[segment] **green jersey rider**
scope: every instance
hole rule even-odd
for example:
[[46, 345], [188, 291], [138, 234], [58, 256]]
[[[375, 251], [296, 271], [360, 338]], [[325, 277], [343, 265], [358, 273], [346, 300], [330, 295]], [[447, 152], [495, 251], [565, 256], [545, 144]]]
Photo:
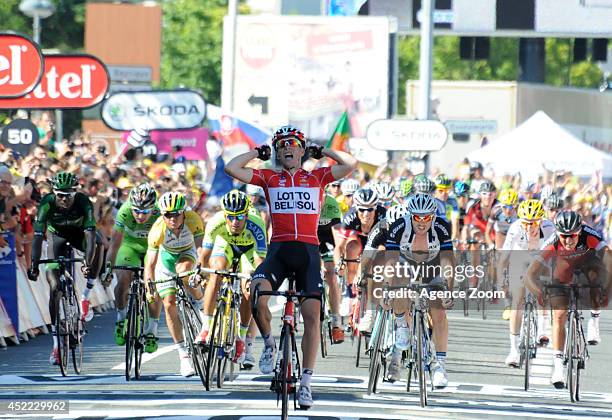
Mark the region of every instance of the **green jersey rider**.
[[[147, 250], [147, 240], [149, 231], [160, 215], [160, 212], [156, 204], [157, 194], [154, 188], [148, 183], [144, 183], [135, 187], [130, 191], [129, 200], [122, 205], [117, 214], [111, 238], [110, 249], [107, 256], [106, 270], [101, 278], [104, 282], [111, 278], [111, 266], [118, 265], [134, 267], [142, 267]], [[114, 292], [117, 311], [117, 317], [114, 335], [115, 343], [120, 346], [124, 346], [126, 339], [125, 334], [129, 286], [133, 276], [132, 271], [116, 270], [117, 282]], [[148, 303], [149, 318], [145, 331], [145, 352], [150, 353], [157, 351], [157, 330], [162, 307], [160, 299], [156, 299], [153, 303]]]
[[[94, 314], [90, 310], [90, 303], [89, 296], [101, 266], [102, 249], [101, 238], [96, 231], [96, 223], [93, 213], [93, 204], [85, 194], [76, 191], [78, 180], [75, 174], [67, 172], [59, 172], [50, 180], [54, 191], [44, 196], [39, 206], [34, 223], [35, 234], [32, 249], [32, 266], [28, 272], [28, 278], [33, 281], [37, 280], [39, 276], [38, 262], [41, 258], [42, 246], [46, 231], [47, 249], [47, 257], [51, 259], [67, 255], [70, 247], [85, 253], [85, 263], [82, 270], [87, 280], [87, 284], [82, 294], [81, 303], [82, 316], [85, 321], [90, 321]], [[55, 315], [57, 311], [56, 292], [60, 273], [58, 264], [49, 264], [45, 273], [50, 286], [50, 294], [49, 307], [51, 318], [53, 341], [53, 348], [50, 358], [50, 364], [59, 365], [59, 357], [57, 337], [55, 333]]]

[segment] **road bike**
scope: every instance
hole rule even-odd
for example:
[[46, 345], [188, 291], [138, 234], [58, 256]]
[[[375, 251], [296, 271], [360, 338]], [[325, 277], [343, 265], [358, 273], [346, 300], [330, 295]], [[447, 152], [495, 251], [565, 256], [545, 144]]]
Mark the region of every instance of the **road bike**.
[[300, 300], [311, 298], [320, 299], [321, 297], [319, 293], [304, 293], [295, 291], [295, 277], [290, 275], [288, 291], [260, 291], [259, 288], [255, 288], [252, 304], [252, 313], [257, 320], [257, 300], [262, 296], [283, 296], [286, 300], [283, 311], [279, 349], [277, 356], [273, 376], [270, 389], [277, 394], [277, 404], [281, 400], [281, 419], [286, 420], [288, 417], [289, 395], [293, 394], [293, 401], [294, 409], [297, 409], [297, 384], [301, 377], [301, 372], [300, 361], [296, 342], [294, 324], [295, 326], [295, 308]]
[[202, 323], [199, 312], [194, 305], [191, 298], [187, 292], [184, 285], [184, 279], [191, 277], [192, 275], [200, 273], [201, 268], [197, 267], [195, 269], [179, 273], [169, 278], [157, 280], [150, 283], [155, 284], [171, 282], [175, 283], [176, 293], [176, 303], [180, 319], [182, 326], [184, 339], [188, 346], [187, 350], [192, 360], [193, 366], [206, 390], [210, 390], [210, 383], [207, 379], [206, 374], [207, 370], [206, 357], [204, 346], [194, 343], [201, 329]]
[[60, 370], [63, 376], [68, 376], [68, 354], [71, 353], [72, 363], [76, 374], [80, 374], [82, 370], [83, 358], [83, 344], [85, 332], [79, 300], [77, 299], [74, 278], [74, 263], [81, 263], [85, 260], [82, 258], [73, 258], [73, 252], [71, 247], [67, 255], [56, 258], [39, 260], [38, 264], [58, 264], [60, 273], [59, 280], [55, 295], [55, 306], [56, 310], [55, 319], [55, 335], [57, 339], [60, 364]]
[[206, 375], [206, 381], [210, 384], [213, 378], [213, 373], [216, 373], [216, 384], [218, 388], [222, 388], [224, 383], [227, 369], [229, 364], [230, 371], [229, 380], [233, 380], [234, 366], [233, 359], [235, 355], [235, 342], [239, 335], [240, 323], [240, 308], [242, 296], [241, 279], [250, 279], [249, 275], [234, 272], [236, 265], [232, 271], [201, 268], [200, 272], [221, 276], [222, 280], [217, 299], [216, 309], [214, 315], [208, 343], [203, 345], [207, 351]]
[[377, 307], [367, 352], [370, 357], [370, 361], [368, 383], [368, 394], [376, 393], [377, 390], [378, 380], [382, 372], [383, 381], [385, 380], [387, 368], [387, 358], [392, 354], [395, 343], [395, 335], [394, 331], [395, 319], [388, 295], [388, 291], [401, 289], [404, 286], [392, 286], [387, 283], [383, 284], [383, 294], [384, 298], [382, 304]]
[[412, 282], [406, 287], [413, 291], [411, 317], [412, 323], [410, 343], [407, 352], [407, 391], [410, 392], [412, 375], [419, 385], [419, 398], [421, 407], [425, 407], [428, 403], [427, 390], [427, 375], [429, 372], [432, 392], [434, 390], [433, 381], [431, 377], [432, 368], [436, 361], [429, 315], [429, 299], [421, 294], [422, 289], [432, 290], [446, 290], [445, 285], [432, 282], [428, 284], [420, 282]]
[[519, 367], [524, 369], [524, 389], [526, 392], [529, 388], [529, 383], [531, 364], [531, 360], [536, 358], [537, 352], [537, 338], [538, 334], [537, 321], [537, 302], [532, 293], [526, 291], [521, 327], [519, 338], [519, 350], [520, 356]]
[[132, 272], [133, 275], [130, 283], [126, 316], [127, 324], [125, 336], [125, 373], [126, 381], [130, 381], [131, 377], [132, 367], [134, 368], [134, 379], [140, 379], [141, 374], [142, 358], [145, 347], [145, 336], [144, 331], [148, 316], [145, 284], [143, 280], [144, 267], [122, 266], [118, 266], [112, 266], [110, 270], [123, 270]]
[[580, 293], [581, 289], [601, 289], [601, 285], [579, 284], [579, 279], [582, 272], [576, 269], [573, 276], [573, 282], [569, 284], [546, 284], [544, 289], [554, 289], [567, 291], [569, 295], [569, 299], [566, 328], [566, 338], [564, 352], [564, 364], [567, 368], [567, 377], [565, 385], [569, 391], [571, 403], [580, 401], [580, 371], [586, 369], [586, 362], [589, 358], [589, 354], [586, 340], [582, 324], [583, 319], [582, 310], [579, 306]]

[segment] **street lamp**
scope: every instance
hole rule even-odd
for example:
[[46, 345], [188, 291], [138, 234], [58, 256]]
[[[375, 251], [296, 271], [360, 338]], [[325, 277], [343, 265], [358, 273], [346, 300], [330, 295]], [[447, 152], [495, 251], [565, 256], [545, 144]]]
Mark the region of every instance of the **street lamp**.
[[[26, 15], [33, 18], [33, 39], [35, 43], [40, 45], [40, 20], [50, 17], [55, 11], [55, 6], [51, 0], [22, 0], [19, 6], [19, 10]], [[58, 109], [55, 112], [56, 129], [55, 127], [55, 138], [61, 141], [63, 137], [63, 121], [62, 110]]]
[[33, 39], [36, 43], [40, 44], [40, 20], [50, 17], [55, 11], [55, 5], [49, 0], [22, 0], [19, 6], [19, 10], [26, 15], [33, 18]]

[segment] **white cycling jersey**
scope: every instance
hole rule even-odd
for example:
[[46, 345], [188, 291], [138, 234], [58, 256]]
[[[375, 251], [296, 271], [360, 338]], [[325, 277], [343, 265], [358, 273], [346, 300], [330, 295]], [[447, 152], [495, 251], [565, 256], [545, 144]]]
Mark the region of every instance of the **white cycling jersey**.
[[555, 228], [552, 222], [546, 219], [542, 220], [540, 224], [540, 230], [538, 242], [530, 245], [528, 236], [526, 231], [520, 219], [513, 222], [510, 226], [502, 249], [505, 250], [521, 250], [525, 251], [530, 250], [539, 250], [549, 237], [555, 232]]

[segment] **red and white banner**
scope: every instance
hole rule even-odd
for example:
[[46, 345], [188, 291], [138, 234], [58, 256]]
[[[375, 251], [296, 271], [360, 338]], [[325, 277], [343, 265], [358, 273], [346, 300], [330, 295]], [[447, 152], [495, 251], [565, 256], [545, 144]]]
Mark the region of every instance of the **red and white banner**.
[[20, 97], [32, 91], [39, 82], [43, 73], [43, 56], [37, 44], [24, 36], [16, 34], [0, 33], [0, 98], [13, 98]]
[[6, 99], [0, 99], [0, 109], [49, 109], [90, 108], [103, 100], [109, 86], [109, 76], [106, 67], [100, 60], [93, 56], [84, 54], [60, 55], [44, 55], [44, 74], [40, 82], [32, 92], [20, 98]]

